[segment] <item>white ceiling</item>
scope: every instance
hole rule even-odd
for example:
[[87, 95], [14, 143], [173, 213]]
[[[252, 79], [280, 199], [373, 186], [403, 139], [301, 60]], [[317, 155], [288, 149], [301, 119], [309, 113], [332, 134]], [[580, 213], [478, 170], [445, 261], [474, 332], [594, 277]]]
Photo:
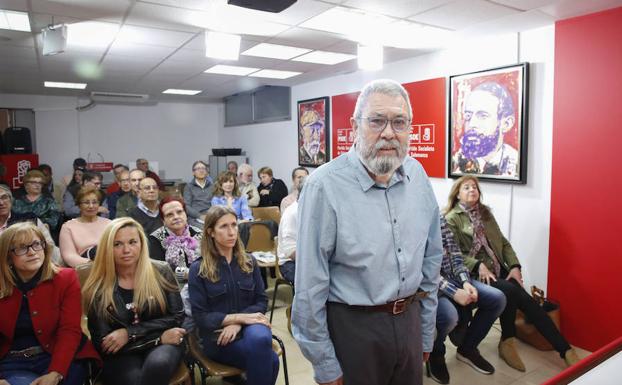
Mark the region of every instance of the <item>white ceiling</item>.
[[[243, 56], [236, 62], [205, 58], [204, 33], [206, 20], [221, 22], [224, 28], [236, 30], [245, 26], [234, 18], [227, 20], [214, 9], [227, 1], [216, 0], [0, 0], [0, 9], [29, 12], [33, 33], [0, 30], [0, 92], [59, 95], [87, 95], [92, 91], [124, 92], [146, 94], [161, 100], [186, 100], [213, 101], [232, 94], [265, 85], [295, 85], [357, 70], [357, 63], [354, 59], [334, 66], [248, 56]], [[267, 36], [242, 34], [241, 52], [262, 42], [356, 55], [357, 43], [343, 35], [304, 28], [299, 25], [336, 5], [362, 10], [452, 31], [456, 36], [516, 32], [550, 24], [557, 20], [622, 6], [621, 0], [299, 0], [294, 5], [279, 14], [247, 10], [230, 6], [225, 7], [254, 20], [274, 23], [282, 32]], [[107, 22], [116, 33], [105, 35], [98, 46], [71, 47], [64, 53], [54, 56], [43, 56], [39, 30], [50, 24], [76, 23], [85, 21]], [[303, 74], [284, 80], [277, 80], [202, 73], [216, 63], [301, 72]], [[420, 55], [431, 51], [385, 47], [385, 63]], [[68, 90], [44, 88], [42, 83], [46, 81], [88, 82], [87, 90]], [[162, 91], [169, 88], [194, 89], [204, 91], [196, 96], [162, 95]], [[93, 75], [86, 75], [78, 69], [87, 67]]]

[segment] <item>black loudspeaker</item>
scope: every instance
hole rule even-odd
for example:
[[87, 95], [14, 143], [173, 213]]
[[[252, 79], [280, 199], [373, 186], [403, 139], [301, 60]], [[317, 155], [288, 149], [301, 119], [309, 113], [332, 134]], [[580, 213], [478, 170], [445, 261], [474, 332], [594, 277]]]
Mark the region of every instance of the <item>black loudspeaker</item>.
[[295, 3], [298, 0], [228, 0], [228, 4], [251, 9], [275, 13], [278, 13], [286, 9]]

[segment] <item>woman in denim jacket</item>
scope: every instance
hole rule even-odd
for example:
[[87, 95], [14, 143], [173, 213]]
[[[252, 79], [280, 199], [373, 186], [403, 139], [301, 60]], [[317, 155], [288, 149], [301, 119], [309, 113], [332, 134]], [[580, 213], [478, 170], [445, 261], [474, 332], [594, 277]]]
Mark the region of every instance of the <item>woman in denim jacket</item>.
[[271, 325], [264, 314], [267, 308], [267, 297], [256, 261], [245, 253], [243, 245], [238, 236], [237, 221], [234, 211], [227, 207], [213, 205], [206, 214], [204, 232], [201, 247], [202, 258], [191, 265], [189, 276], [189, 290], [192, 313], [201, 338], [205, 355], [216, 361], [246, 370], [248, 385], [270, 385], [276, 382], [278, 371], [278, 357], [272, 350]]

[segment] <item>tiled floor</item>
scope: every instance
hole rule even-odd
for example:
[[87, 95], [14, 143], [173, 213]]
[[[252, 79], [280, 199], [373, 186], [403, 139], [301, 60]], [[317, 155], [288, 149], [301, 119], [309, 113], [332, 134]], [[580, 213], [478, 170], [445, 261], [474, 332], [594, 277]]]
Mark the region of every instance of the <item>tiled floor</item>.
[[[448, 340], [446, 358], [451, 378], [450, 384], [455, 385], [493, 384], [498, 385], [536, 385], [553, 376], [563, 370], [565, 366], [557, 353], [553, 351], [547, 352], [540, 351], [530, 346], [520, 342], [517, 345], [521, 357], [528, 369], [525, 373], [517, 371], [511, 368], [500, 359], [497, 352], [497, 346], [500, 334], [497, 323], [489, 333], [487, 337], [479, 346], [481, 354], [495, 367], [496, 371], [493, 375], [483, 375], [475, 371], [467, 365], [455, 359], [455, 348]], [[287, 329], [284, 303], [291, 300], [291, 295], [289, 298], [277, 299], [277, 306], [281, 306], [275, 310], [273, 322], [273, 333], [279, 336], [284, 342], [286, 347], [290, 385], [314, 385], [313, 372], [310, 364], [304, 357], [295, 341]], [[208, 384], [219, 385], [228, 383], [216, 378], [208, 380]], [[283, 369], [281, 366], [277, 384], [284, 385]], [[577, 348], [580, 359], [586, 356], [590, 353]], [[432, 385], [438, 383], [428, 378], [424, 378], [424, 385]], [[284, 298], [288, 296], [288, 289], [279, 289]], [[269, 288], [270, 299], [272, 292]]]

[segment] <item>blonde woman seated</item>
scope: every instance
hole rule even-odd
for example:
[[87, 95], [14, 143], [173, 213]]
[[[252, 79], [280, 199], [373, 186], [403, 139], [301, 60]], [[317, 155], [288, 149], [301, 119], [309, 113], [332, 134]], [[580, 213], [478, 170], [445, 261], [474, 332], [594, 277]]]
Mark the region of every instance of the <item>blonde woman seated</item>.
[[61, 255], [65, 263], [69, 266], [74, 267], [81, 264], [89, 262], [95, 254], [93, 249], [98, 243], [106, 227], [110, 223], [109, 219], [98, 216], [100, 204], [103, 198], [103, 194], [101, 190], [93, 186], [85, 186], [78, 191], [75, 198], [75, 202], [80, 211], [80, 215], [76, 218], [64, 223], [61, 228], [59, 240]]
[[0, 235], [0, 319], [0, 385], [55, 385], [61, 382], [66, 385], [82, 385], [86, 376], [86, 369], [83, 359], [93, 359], [99, 361], [99, 357], [91, 344], [82, 334], [80, 324], [81, 320], [80, 289], [77, 275], [73, 269], [59, 268], [51, 262], [51, 247], [47, 245], [43, 233], [33, 223], [18, 223], [11, 226]]
[[264, 314], [267, 308], [267, 299], [257, 263], [254, 259], [246, 254], [238, 236], [237, 221], [234, 211], [227, 207], [213, 205], [206, 214], [203, 240], [201, 246], [202, 257], [190, 267], [189, 284], [189, 291], [193, 317], [200, 334], [205, 355], [215, 361], [246, 370], [248, 385], [273, 385], [276, 381], [279, 365], [277, 355], [272, 351], [271, 328], [267, 318]]
[[91, 272], [82, 289], [84, 307], [88, 317], [88, 325], [94, 345], [104, 360], [102, 378], [105, 385], [120, 384], [167, 385], [182, 359], [185, 330], [180, 327], [184, 317], [183, 306], [177, 283], [168, 265], [149, 259], [146, 238], [139, 223], [130, 218], [119, 218], [111, 222], [106, 228], [99, 244]]
[[238, 220], [248, 221], [252, 221], [253, 219], [252, 213], [248, 205], [248, 201], [246, 195], [240, 193], [237, 177], [234, 172], [224, 172], [219, 175], [214, 188], [213, 196], [211, 202], [212, 206], [226, 206], [232, 209], [235, 213]]

